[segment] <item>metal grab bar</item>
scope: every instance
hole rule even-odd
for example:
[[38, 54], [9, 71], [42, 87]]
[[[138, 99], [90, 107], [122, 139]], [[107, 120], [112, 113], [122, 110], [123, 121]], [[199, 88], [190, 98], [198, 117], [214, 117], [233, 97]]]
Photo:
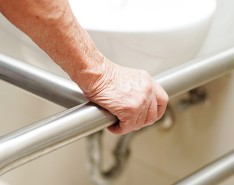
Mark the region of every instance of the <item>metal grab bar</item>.
[[[74, 141], [78, 139], [98, 131], [118, 121], [117, 118], [105, 110], [91, 103], [87, 103], [73, 108], [36, 123], [0, 138], [0, 175], [20, 165], [37, 158]], [[155, 80], [164, 87], [170, 97], [174, 96], [201, 85], [232, 71], [234, 68], [234, 48], [231, 49], [210, 57], [195, 60], [180, 66], [154, 77]], [[11, 67], [10, 62], [5, 61], [6, 57], [0, 55], [0, 78], [4, 79], [14, 79], [18, 76], [14, 73], [4, 71], [6, 70], [11, 71]], [[60, 93], [60, 98], [52, 98], [53, 102], [63, 105], [60, 101], [64, 93]], [[38, 95], [50, 98], [47, 92], [42, 90]], [[71, 104], [76, 104], [77, 100], [67, 98]], [[31, 83], [32, 89], [37, 89], [38, 87], [36, 83]], [[22, 70], [16, 70], [16, 74], [24, 71]], [[22, 69], [17, 64], [14, 67]], [[69, 90], [66, 91], [67, 95], [69, 96]], [[24, 89], [24, 83], [20, 86]], [[75, 91], [71, 91], [71, 95], [74, 94]], [[64, 103], [64, 107], [69, 104]], [[63, 86], [66, 88], [66, 85], [61, 84]], [[42, 84], [39, 88], [43, 88]], [[7, 80], [12, 83], [12, 80]], [[56, 91], [60, 91], [58, 88]]]
[[64, 107], [70, 108], [77, 105], [79, 103], [83, 103], [87, 102], [87, 101], [78, 86], [72, 81], [38, 68], [21, 61], [12, 58], [2, 54], [0, 54], [0, 79], [1, 79], [21, 88], [26, 90], [43, 98], [53, 102]]
[[217, 184], [221, 182], [227, 178], [234, 174], [234, 150], [221, 157], [213, 162], [198, 170], [192, 174], [175, 183], [174, 185], [212, 185]]

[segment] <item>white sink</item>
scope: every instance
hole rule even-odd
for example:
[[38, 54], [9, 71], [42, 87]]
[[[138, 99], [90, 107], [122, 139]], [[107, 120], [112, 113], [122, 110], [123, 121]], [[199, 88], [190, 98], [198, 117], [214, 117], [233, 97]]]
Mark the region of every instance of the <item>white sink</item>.
[[[79, 22], [90, 34], [98, 47], [109, 59], [121, 65], [136, 68], [144, 69], [153, 74], [166, 70], [194, 58], [201, 47], [208, 31], [216, 8], [216, 0], [69, 0], [73, 11]], [[20, 40], [19, 52], [23, 54], [21, 58], [36, 65], [50, 70], [61, 75], [64, 75], [60, 68], [52, 62], [44, 62], [49, 61], [47, 56], [28, 38], [17, 30], [6, 21], [0, 19], [0, 24], [4, 26], [5, 34], [10, 34], [15, 38]]]
[[202, 44], [208, 31], [216, 6], [216, 0], [128, 0], [70, 0], [71, 7], [78, 20], [83, 27], [88, 30], [100, 50], [109, 58], [113, 61], [122, 65], [131, 67], [144, 69], [153, 74], [166, 69], [173, 67], [194, 57], [198, 51]]

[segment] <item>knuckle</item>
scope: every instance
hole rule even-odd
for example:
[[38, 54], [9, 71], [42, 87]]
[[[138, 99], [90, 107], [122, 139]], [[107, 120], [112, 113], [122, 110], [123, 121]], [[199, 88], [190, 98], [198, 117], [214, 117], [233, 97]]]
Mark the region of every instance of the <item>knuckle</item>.
[[126, 104], [123, 106], [123, 110], [128, 112], [125, 113], [129, 112], [131, 114], [135, 114], [139, 108], [139, 103], [138, 105], [137, 101], [133, 102], [132, 102], [128, 104]]
[[156, 92], [158, 98], [156, 98], [160, 101], [158, 102], [162, 102], [159, 104], [167, 104], [169, 100], [169, 97], [165, 90], [160, 86], [161, 85], [156, 84], [157, 91]]
[[158, 119], [158, 109], [157, 105], [155, 105], [151, 104], [151, 106], [149, 110], [148, 109], [147, 117], [145, 123], [145, 124], [149, 125], [147, 124], [151, 124], [157, 121]]
[[125, 105], [125, 110], [129, 112], [129, 114], [134, 115], [132, 114], [137, 115], [141, 112], [141, 110], [147, 107], [148, 105], [148, 103], [147, 96], [143, 96], [143, 95], [131, 101], [131, 103]]
[[168, 103], [169, 99], [168, 93], [167, 95], [166, 92], [162, 98], [162, 100], [166, 105]]
[[153, 113], [150, 115], [149, 116], [147, 119], [146, 125], [147, 123], [147, 125], [155, 123], [158, 119], [158, 116], [156, 112], [154, 113]]
[[139, 109], [141, 105], [141, 103], [140, 102], [136, 100], [136, 101], [133, 102], [135, 103], [132, 103], [131, 107], [134, 112], [137, 112]]
[[166, 94], [161, 95], [160, 100], [161, 104], [166, 105], [167, 104], [169, 100], [169, 96], [165, 93]]
[[146, 106], [148, 101], [147, 102], [148, 96], [146, 95], [142, 95], [141, 99], [140, 97], [139, 100], [138, 104], [140, 104], [137, 106], [142, 107], [142, 106], [145, 107]]
[[146, 77], [147, 78], [151, 78], [150, 74], [146, 71], [144, 70], [140, 70], [142, 75]]
[[146, 81], [145, 84], [145, 90], [146, 94], [151, 94], [153, 91], [153, 87], [154, 89], [153, 83], [150, 81]]
[[150, 95], [155, 92], [155, 87], [153, 82], [152, 79], [150, 79], [146, 81], [145, 84], [145, 93], [146, 95]]

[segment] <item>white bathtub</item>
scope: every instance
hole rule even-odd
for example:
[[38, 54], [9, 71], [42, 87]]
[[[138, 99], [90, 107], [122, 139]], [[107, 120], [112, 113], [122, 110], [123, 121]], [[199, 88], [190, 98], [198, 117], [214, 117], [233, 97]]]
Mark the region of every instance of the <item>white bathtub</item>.
[[[144, 183], [148, 185], [168, 185], [185, 176], [191, 172], [234, 148], [233, 123], [234, 97], [234, 76], [228, 75], [205, 86], [209, 95], [209, 104], [196, 106], [184, 111], [179, 110], [175, 105], [178, 98], [172, 100], [171, 104], [176, 114], [176, 124], [170, 131], [164, 131], [154, 128], [143, 133], [137, 137], [132, 144], [132, 156], [128, 167], [123, 175], [115, 184], [128, 185], [140, 185]], [[74, 185], [78, 184], [87, 185], [91, 184], [87, 173], [85, 143], [83, 139], [77, 142], [8, 173], [1, 177], [0, 185], [48, 185], [54, 184], [59, 185], [67, 184]], [[0, 99], [1, 104], [0, 109], [0, 135], [21, 127], [63, 110], [63, 108], [40, 99], [1, 81], [0, 82]], [[46, 68], [58, 74], [66, 77], [66, 74], [59, 69], [48, 57], [35, 46], [25, 44], [25, 36], [21, 34], [8, 23], [1, 18], [0, 23], [0, 52], [1, 52], [41, 67]], [[234, 5], [234, 0], [218, 0], [217, 10], [212, 25], [199, 54], [201, 56], [221, 51], [234, 46], [234, 13], [233, 9]], [[113, 136], [108, 135], [109, 139], [105, 141], [107, 154], [110, 150]], [[229, 185], [234, 184], [234, 179], [231, 178], [222, 184]], [[111, 161], [110, 156], [106, 155], [107, 161]]]

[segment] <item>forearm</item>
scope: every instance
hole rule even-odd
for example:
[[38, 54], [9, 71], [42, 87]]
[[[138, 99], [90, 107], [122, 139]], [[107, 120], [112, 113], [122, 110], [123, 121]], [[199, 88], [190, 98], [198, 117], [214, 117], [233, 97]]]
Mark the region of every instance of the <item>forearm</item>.
[[88, 99], [105, 108], [119, 118], [119, 123], [114, 125], [109, 128], [113, 133], [120, 134], [128, 133], [133, 130], [137, 130], [161, 118], [166, 108], [168, 97], [161, 87], [154, 82], [148, 73], [140, 70], [136, 70], [116, 65], [111, 62], [102, 55], [97, 49], [87, 33], [77, 22], [71, 11], [67, 0], [0, 0], [0, 12], [4, 15], [15, 25], [24, 32], [54, 60], [57, 64], [61, 66], [80, 87], [84, 92]]
[[66, 0], [23, 0], [25, 1], [17, 0], [0, 0], [0, 9], [1, 13], [15, 25], [24, 32], [56, 62], [60, 66], [68, 73], [73, 80], [77, 82], [83, 91], [88, 92], [93, 84], [102, 76], [103, 68], [105, 68], [105, 64], [106, 60], [103, 55], [99, 52], [91, 39], [85, 30], [83, 30], [76, 20], [72, 13], [69, 5]]

